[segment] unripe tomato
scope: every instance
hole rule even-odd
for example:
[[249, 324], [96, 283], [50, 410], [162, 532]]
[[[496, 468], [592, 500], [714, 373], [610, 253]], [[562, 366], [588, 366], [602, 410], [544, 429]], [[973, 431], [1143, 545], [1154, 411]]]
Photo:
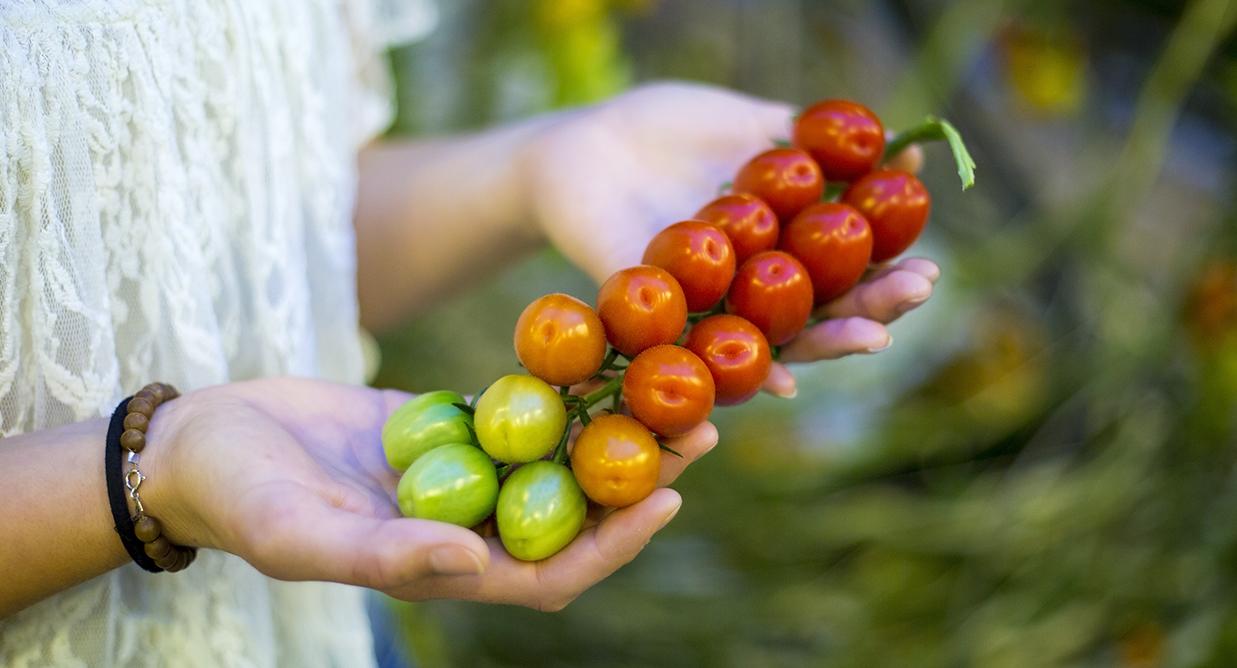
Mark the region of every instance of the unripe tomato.
[[926, 223], [930, 208], [930, 195], [919, 179], [909, 173], [892, 170], [882, 170], [870, 173], [852, 184], [843, 197], [843, 201], [853, 207], [865, 217], [872, 228], [873, 240], [872, 263], [881, 262], [895, 257], [907, 249], [921, 233]]
[[598, 371], [605, 355], [606, 341], [603, 324], [591, 307], [570, 295], [555, 293], [535, 299], [521, 314], [515, 328], [514, 345], [518, 359], [531, 374], [553, 385], [573, 385], [588, 379]]
[[884, 129], [878, 117], [865, 106], [849, 100], [824, 100], [805, 109], [794, 122], [793, 141], [795, 145], [804, 149], [815, 159], [828, 180], [851, 181], [873, 170], [883, 155], [885, 144]]
[[493, 512], [497, 502], [499, 485], [494, 464], [482, 450], [470, 444], [448, 444], [427, 453], [412, 464], [400, 479], [397, 489], [398, 504], [403, 516], [444, 522], [470, 528], [481, 522]]
[[601, 286], [598, 297], [598, 313], [603, 323], [608, 340], [620, 352], [631, 357], [652, 346], [673, 342], [678, 339], [686, 323], [687, 305], [683, 290], [673, 276], [664, 269], [646, 264], [617, 271]]
[[397, 471], [403, 471], [425, 453], [441, 445], [452, 443], [471, 443], [473, 439], [470, 429], [472, 418], [463, 410], [453, 405], [466, 403], [463, 396], [453, 391], [439, 390], [418, 395], [401, 406], [393, 412], [384, 425], [382, 435], [384, 453], [389, 465]]
[[820, 200], [825, 186], [825, 180], [819, 166], [805, 151], [793, 148], [775, 148], [759, 154], [746, 163], [735, 176], [733, 188], [736, 193], [751, 193], [766, 202], [782, 221], [787, 221], [805, 207]]
[[758, 327], [771, 345], [781, 345], [791, 340], [806, 324], [811, 314], [813, 303], [812, 284], [806, 269], [796, 258], [782, 251], [768, 251], [752, 257], [740, 267], [728, 293], [726, 305], [727, 311], [746, 319]]
[[741, 265], [747, 258], [761, 251], [774, 249], [778, 241], [779, 229], [777, 216], [763, 200], [749, 193], [736, 193], [722, 196], [705, 205], [693, 218], [716, 224], [731, 240], [735, 253], [736, 266]]
[[770, 347], [765, 337], [757, 327], [745, 319], [738, 316], [722, 314], [705, 318], [693, 326], [689, 333], [685, 346], [702, 360], [713, 378], [717, 405], [734, 405], [747, 401], [759, 391], [768, 376], [772, 364]]
[[852, 207], [842, 203], [825, 202], [813, 205], [803, 210], [783, 231], [779, 245], [781, 249], [791, 254], [803, 264], [811, 278], [815, 303], [820, 304], [838, 297], [857, 284], [869, 265], [873, 244], [872, 232], [867, 220]]
[[571, 472], [564, 466], [548, 461], [537, 461], [517, 468], [504, 482], [498, 496], [496, 519], [499, 536], [507, 552], [515, 558], [526, 561], [537, 561], [550, 557], [572, 541], [579, 532], [585, 519], [587, 505], [585, 497]]
[[644, 499], [656, 488], [660, 467], [660, 455], [658, 443], [648, 429], [631, 417], [617, 414], [596, 416], [581, 432], [575, 442], [571, 455], [572, 471], [585, 494], [596, 503], [616, 508], [629, 506]]
[[663, 268], [676, 279], [683, 290], [688, 311], [705, 311], [712, 307], [725, 296], [736, 267], [735, 255], [731, 242], [721, 229], [704, 221], [688, 220], [676, 223], [664, 229], [650, 241], [642, 258], [642, 263]]
[[646, 350], [631, 361], [625, 373], [622, 388], [623, 395], [634, 417], [654, 432], [669, 437], [682, 435], [708, 419], [714, 403], [715, 386], [708, 368], [700, 358], [685, 348], [675, 345], [660, 345]]
[[540, 379], [526, 375], [508, 375], [499, 379], [487, 388], [477, 402], [474, 418], [477, 438], [485, 452], [495, 459], [506, 463], [521, 463], [537, 460], [549, 453], [558, 443], [566, 426], [566, 409], [558, 392]]

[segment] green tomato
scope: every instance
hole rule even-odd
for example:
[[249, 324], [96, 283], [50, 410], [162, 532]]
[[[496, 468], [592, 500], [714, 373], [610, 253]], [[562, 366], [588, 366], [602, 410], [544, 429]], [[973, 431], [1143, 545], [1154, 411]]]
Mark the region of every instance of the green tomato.
[[558, 392], [544, 381], [529, 375], [507, 375], [494, 382], [481, 396], [477, 403], [475, 416], [476, 434], [481, 447], [496, 460], [509, 463], [526, 463], [542, 458], [558, 444], [567, 423], [566, 409]]
[[473, 443], [473, 438], [471, 430], [472, 418], [468, 413], [453, 404], [466, 402], [460, 394], [452, 391], [441, 390], [422, 394], [410, 400], [396, 410], [385, 423], [382, 434], [383, 447], [389, 466], [398, 471], [404, 471], [423, 454], [439, 446], [450, 443]]
[[520, 467], [509, 476], [499, 492], [496, 516], [499, 535], [508, 553], [520, 560], [535, 561], [547, 558], [558, 552], [578, 535], [586, 516], [586, 498], [570, 470], [562, 465], [547, 461], [539, 461]]
[[420, 457], [411, 465], [400, 479], [397, 489], [398, 506], [404, 516], [450, 523], [465, 527], [473, 527], [494, 512], [499, 492], [499, 485], [494, 464], [486, 454], [472, 444], [448, 444], [436, 448]]

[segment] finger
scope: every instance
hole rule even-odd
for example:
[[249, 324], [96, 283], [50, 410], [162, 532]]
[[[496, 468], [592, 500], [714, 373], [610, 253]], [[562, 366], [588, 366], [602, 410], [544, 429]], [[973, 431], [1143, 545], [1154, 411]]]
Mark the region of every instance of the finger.
[[676, 438], [666, 440], [665, 444], [683, 456], [679, 457], [666, 451], [661, 451], [661, 466], [659, 476], [658, 485], [663, 487], [672, 484], [690, 464], [696, 462], [715, 447], [719, 439], [718, 431], [712, 423], [705, 422], [686, 434]]
[[396, 587], [434, 574], [477, 574], [485, 571], [489, 558], [489, 552], [482, 538], [467, 529], [444, 523], [407, 518], [381, 519], [340, 509], [315, 495], [290, 486], [272, 490], [254, 507], [262, 509], [248, 521], [245, 539], [250, 554], [241, 554], [267, 575], [288, 580], [325, 580], [376, 588]]
[[924, 162], [924, 153], [922, 147], [916, 144], [911, 144], [885, 162], [884, 168], [888, 169], [904, 171], [913, 174], [918, 174], [922, 169]]
[[758, 121], [766, 136], [771, 140], [788, 140], [792, 133], [793, 118], [795, 113], [795, 108], [790, 105], [778, 102], [763, 100], [759, 100], [755, 109]]
[[817, 313], [826, 318], [860, 317], [883, 323], [891, 322], [904, 313], [927, 301], [932, 294], [933, 284], [928, 278], [914, 271], [898, 268], [878, 278], [860, 283], [840, 297], [826, 304]]
[[491, 540], [490, 568], [482, 575], [435, 577], [413, 586], [403, 587], [390, 592], [394, 596], [411, 600], [430, 598], [448, 598], [520, 605], [550, 611], [562, 609], [583, 591], [632, 560], [658, 531], [668, 523], [678, 511], [682, 501], [677, 492], [663, 487], [638, 504], [609, 513], [598, 525], [584, 530], [561, 552], [541, 562], [522, 562], [508, 555], [497, 540]]
[[871, 281], [898, 270], [906, 270], [919, 274], [934, 284], [939, 280], [941, 273], [940, 267], [934, 262], [925, 258], [913, 257], [902, 260], [897, 263], [884, 263], [868, 273], [864, 280]]
[[765, 392], [781, 398], [792, 399], [797, 395], [797, 382], [791, 371], [784, 365], [780, 363], [775, 363], [771, 366], [769, 374], [762, 387]]
[[801, 332], [793, 341], [782, 348], [780, 362], [807, 362], [839, 358], [850, 354], [878, 352], [887, 348], [892, 344], [892, 338], [885, 327], [880, 323], [861, 317], [849, 317], [824, 321]]

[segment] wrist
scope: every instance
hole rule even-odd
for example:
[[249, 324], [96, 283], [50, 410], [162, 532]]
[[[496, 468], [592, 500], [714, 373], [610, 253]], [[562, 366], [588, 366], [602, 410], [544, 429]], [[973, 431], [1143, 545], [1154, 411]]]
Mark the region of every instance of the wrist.
[[[209, 541], [197, 527], [201, 525], [185, 491], [185, 468], [180, 462], [185, 460], [185, 451], [192, 447], [183, 436], [184, 428], [194, 410], [193, 399], [182, 396], [160, 405], [153, 415], [146, 433], [146, 446], [141, 453], [140, 467], [145, 477], [140, 494], [146, 514], [158, 519], [163, 528], [162, 535], [176, 546], [209, 547]], [[132, 498], [127, 498], [131, 515], [135, 510]]]

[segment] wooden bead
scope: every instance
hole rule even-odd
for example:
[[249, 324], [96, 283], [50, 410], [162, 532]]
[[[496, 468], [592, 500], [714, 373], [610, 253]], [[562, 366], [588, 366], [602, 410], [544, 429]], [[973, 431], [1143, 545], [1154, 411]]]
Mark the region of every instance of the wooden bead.
[[173, 549], [173, 545], [165, 538], [161, 536], [151, 542], [144, 544], [144, 550], [151, 559], [158, 561], [166, 557]]
[[146, 431], [149, 425], [149, 418], [141, 413], [131, 413], [126, 414], [123, 424], [126, 430], [137, 430], [142, 432]]
[[172, 386], [165, 383], [159, 383], [164, 392], [163, 401], [169, 401], [178, 397], [181, 394]]
[[154, 404], [152, 400], [141, 397], [134, 397], [129, 403], [127, 408], [129, 413], [138, 413], [143, 415], [149, 419], [153, 413], [154, 409]]
[[151, 395], [156, 403], [161, 403], [167, 399], [166, 393], [163, 384], [155, 382], [147, 385], [137, 394], [148, 393]]
[[185, 549], [181, 548], [176, 550], [175, 557], [170, 567], [164, 569], [170, 572], [177, 572], [184, 569], [189, 564], [189, 551]]
[[130, 429], [123, 432], [120, 439], [121, 447], [133, 452], [141, 452], [145, 445], [145, 434], [141, 431], [134, 429]]
[[145, 543], [150, 543], [161, 536], [162, 528], [158, 520], [152, 517], [144, 515], [135, 522], [134, 527], [135, 534], [139, 540]]
[[154, 393], [148, 388], [143, 388], [134, 394], [134, 399], [143, 399], [150, 402], [153, 405], [157, 405], [158, 401]]
[[177, 551], [174, 550], [166, 556], [160, 559], [155, 559], [155, 565], [166, 571], [173, 572], [176, 570], [174, 567], [178, 561], [179, 556]]

